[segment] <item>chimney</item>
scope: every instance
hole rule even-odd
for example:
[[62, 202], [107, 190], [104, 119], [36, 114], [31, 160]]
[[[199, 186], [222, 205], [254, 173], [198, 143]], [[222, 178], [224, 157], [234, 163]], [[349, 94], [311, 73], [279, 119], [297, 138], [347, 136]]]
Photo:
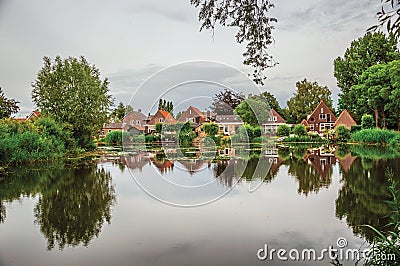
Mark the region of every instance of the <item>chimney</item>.
[[208, 110], [207, 109], [206, 116], [207, 118], [211, 118], [211, 112]]
[[141, 109], [137, 109], [139, 110], [137, 111], [141, 113]]

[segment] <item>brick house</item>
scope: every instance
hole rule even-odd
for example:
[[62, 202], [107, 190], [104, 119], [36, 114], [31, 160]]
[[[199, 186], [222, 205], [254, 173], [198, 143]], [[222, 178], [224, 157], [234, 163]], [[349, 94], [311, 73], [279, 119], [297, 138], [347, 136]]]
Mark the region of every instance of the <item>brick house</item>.
[[141, 134], [145, 133], [145, 129], [144, 126], [146, 122], [146, 117], [141, 111], [141, 109], [138, 109], [138, 111], [131, 111], [126, 114], [122, 120], [122, 122], [126, 124], [126, 131], [135, 135]]
[[177, 122], [173, 116], [168, 112], [163, 110], [159, 110], [148, 120], [147, 124], [144, 125], [146, 135], [147, 134], [152, 133], [155, 129], [155, 125], [158, 123], [170, 124], [174, 124], [177, 123]]
[[322, 99], [318, 105], [312, 113], [307, 119], [307, 124], [308, 122], [310, 131], [314, 131], [319, 133], [323, 133], [324, 129], [333, 129], [336, 121], [336, 117], [333, 112], [329, 109]]
[[207, 120], [205, 116], [198, 108], [191, 106], [189, 106], [183, 114], [179, 117], [177, 121], [183, 123], [185, 123], [189, 121], [192, 124], [196, 126], [203, 124]]

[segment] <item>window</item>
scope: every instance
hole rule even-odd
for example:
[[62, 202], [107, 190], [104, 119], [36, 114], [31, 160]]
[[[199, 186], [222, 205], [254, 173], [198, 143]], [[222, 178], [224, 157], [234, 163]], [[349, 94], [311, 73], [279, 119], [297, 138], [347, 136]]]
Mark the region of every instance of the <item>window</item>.
[[134, 125], [135, 121], [133, 120], [131, 120], [130, 123], [130, 125]]
[[138, 119], [137, 121], [137, 125], [140, 125], [140, 121]]
[[309, 120], [313, 122], [315, 120], [314, 117], [310, 117], [312, 118]]
[[310, 130], [312, 130], [313, 132], [314, 128], [314, 124], [310, 124]]
[[326, 115], [324, 114], [320, 114], [320, 119], [326, 119]]
[[322, 107], [321, 109], [321, 113], [324, 113], [324, 109]]
[[228, 126], [224, 127], [224, 132], [228, 132], [228, 127], [226, 127]]
[[321, 131], [324, 130], [325, 126], [326, 125], [322, 124], [321, 123], [320, 128]]
[[108, 132], [111, 132], [113, 130], [109, 129]]
[[159, 122], [162, 123], [163, 121], [162, 117], [161, 119], [160, 117]]
[[273, 121], [277, 121], [277, 116], [273, 116]]

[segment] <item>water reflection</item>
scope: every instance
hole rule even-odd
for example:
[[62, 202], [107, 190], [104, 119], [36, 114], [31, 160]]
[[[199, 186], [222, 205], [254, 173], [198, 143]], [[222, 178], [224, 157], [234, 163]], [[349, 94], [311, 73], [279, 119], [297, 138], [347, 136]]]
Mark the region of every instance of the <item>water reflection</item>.
[[[23, 195], [28, 196], [34, 196], [38, 194], [39, 198], [34, 209], [35, 222], [40, 228], [40, 230], [47, 240], [47, 249], [52, 249], [57, 245], [61, 250], [66, 246], [76, 246], [81, 244], [87, 246], [91, 240], [99, 235], [104, 222], [110, 223], [111, 217], [111, 207], [115, 202], [115, 193], [110, 173], [102, 169], [98, 169], [96, 163], [87, 161], [84, 165], [67, 165], [60, 163], [54, 165], [49, 169], [39, 170], [19, 169], [7, 178], [8, 182], [1, 184], [1, 201], [7, 201], [18, 199]], [[5, 210], [3, 207], [2, 212], [2, 217], [5, 217]]]

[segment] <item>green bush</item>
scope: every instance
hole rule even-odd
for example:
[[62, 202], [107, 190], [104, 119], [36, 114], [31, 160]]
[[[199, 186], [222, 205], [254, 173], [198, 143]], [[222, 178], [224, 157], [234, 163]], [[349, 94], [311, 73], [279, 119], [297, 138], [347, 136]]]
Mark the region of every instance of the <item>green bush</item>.
[[284, 125], [279, 125], [277, 129], [277, 135], [280, 137], [285, 137], [290, 135], [290, 127], [288, 125], [282, 124]]
[[336, 128], [337, 140], [339, 142], [345, 143], [346, 142], [350, 139], [350, 130], [345, 127], [344, 125], [341, 125]]
[[131, 135], [127, 132], [124, 132], [120, 130], [113, 130], [115, 131], [108, 132], [106, 136], [105, 137], [105, 143], [109, 144], [120, 145], [122, 144], [122, 140], [124, 139], [128, 139], [130, 136]]
[[0, 120], [0, 164], [20, 164], [20, 163], [54, 159], [62, 156], [71, 149], [75, 147], [75, 143], [71, 136], [72, 134], [69, 128], [57, 123], [53, 119], [42, 117], [44, 118], [37, 119], [33, 122], [29, 121], [25, 122], [18, 122], [11, 119]]
[[353, 133], [361, 130], [362, 129], [361, 125], [354, 125], [356, 126], [351, 126], [350, 133]]
[[292, 129], [292, 133], [298, 136], [305, 136], [307, 135], [307, 131], [305, 126], [303, 124], [299, 124], [293, 127], [295, 128]]
[[204, 123], [202, 126], [204, 132], [210, 136], [214, 136], [218, 134], [219, 128], [219, 126], [215, 123], [212, 122], [208, 123]]
[[363, 143], [378, 144], [388, 144], [392, 142], [399, 133], [394, 132], [396, 131], [382, 129], [378, 129], [374, 128], [375, 129], [363, 129], [352, 134], [351, 136], [351, 140], [355, 142]]
[[375, 126], [375, 121], [372, 115], [368, 114], [364, 114], [361, 119], [361, 128], [364, 129], [374, 128]]

